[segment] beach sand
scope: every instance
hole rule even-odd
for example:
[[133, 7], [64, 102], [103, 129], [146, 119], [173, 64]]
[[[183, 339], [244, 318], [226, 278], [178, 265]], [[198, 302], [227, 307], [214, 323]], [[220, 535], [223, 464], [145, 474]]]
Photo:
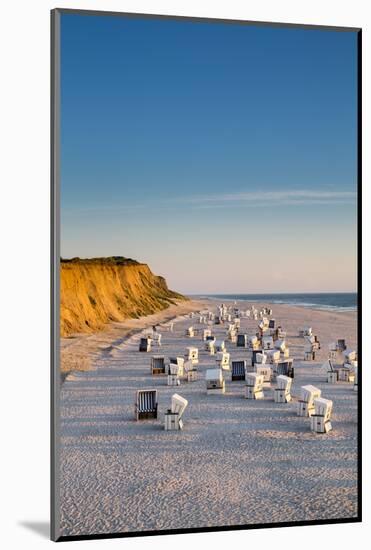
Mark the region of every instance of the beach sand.
[[60, 371], [62, 375], [62, 381], [72, 371], [83, 371], [90, 370], [95, 368], [95, 360], [99, 358], [100, 354], [107, 348], [123, 341], [123, 339], [139, 332], [143, 329], [158, 324], [170, 321], [178, 316], [207, 307], [207, 300], [190, 300], [188, 301], [176, 301], [176, 304], [154, 314], [143, 317], [127, 319], [123, 322], [113, 322], [107, 325], [104, 330], [91, 334], [85, 333], [76, 334], [66, 338], [61, 338], [61, 360]]
[[[205, 368], [215, 366], [215, 359], [204, 350], [200, 337], [188, 338], [183, 334], [189, 325], [197, 326], [197, 320], [178, 316], [172, 332], [162, 331], [162, 347], [159, 353], [166, 355], [184, 354], [186, 346], [196, 346], [200, 349], [199, 380], [176, 388], [166, 386], [166, 376], [150, 376], [151, 353], [138, 353], [139, 329], [176, 315], [178, 310], [166, 310], [148, 320], [135, 320], [113, 326], [103, 333], [62, 341], [62, 348], [89, 355], [92, 370], [71, 373], [62, 384], [60, 409], [61, 415], [60, 479], [61, 535], [72, 535], [176, 529], [357, 517], [357, 394], [349, 383], [326, 384], [326, 375], [321, 366], [326, 359], [329, 341], [345, 338], [349, 348], [356, 349], [356, 312], [332, 312], [285, 305], [272, 305], [273, 316], [287, 332], [287, 340], [295, 370], [292, 394], [297, 397], [301, 385], [312, 384], [321, 388], [323, 397], [334, 400], [333, 431], [325, 435], [310, 432], [309, 419], [296, 416], [296, 402], [285, 404], [274, 404], [272, 390], [265, 390], [265, 398], [260, 401], [244, 400], [244, 382], [227, 382], [225, 395], [207, 396], [205, 389]], [[157, 420], [134, 421], [135, 391], [140, 388], [157, 388], [159, 397], [159, 416]], [[184, 430], [180, 432], [164, 432], [164, 413], [170, 405], [172, 395], [176, 392], [188, 399], [189, 404], [184, 415]], [[315, 362], [303, 362], [304, 339], [298, 337], [298, 327], [311, 325], [322, 343]], [[247, 352], [226, 341], [232, 359], [243, 358]], [[241, 319], [241, 332], [253, 333], [258, 321]], [[213, 326], [213, 333], [225, 338], [225, 326]], [[209, 301], [209, 308], [215, 311], [217, 302]], [[200, 309], [188, 303], [193, 310]]]

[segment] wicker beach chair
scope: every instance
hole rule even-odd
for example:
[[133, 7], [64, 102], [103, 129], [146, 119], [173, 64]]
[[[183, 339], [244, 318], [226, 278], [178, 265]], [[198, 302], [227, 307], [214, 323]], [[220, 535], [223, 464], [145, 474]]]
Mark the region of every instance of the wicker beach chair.
[[333, 407], [333, 401], [320, 397], [314, 399], [314, 414], [312, 414], [310, 420], [311, 426], [311, 430], [316, 433], [327, 433], [333, 428], [330, 421]]
[[248, 363], [244, 360], [234, 360], [231, 365], [232, 369], [231, 375], [231, 379], [232, 381], [236, 381], [245, 380], [246, 372], [246, 363]]
[[158, 405], [157, 396], [157, 390], [151, 390], [137, 390], [136, 394], [135, 411], [136, 420], [146, 419], [151, 418], [157, 418]]
[[142, 352], [147, 352], [151, 351], [151, 347], [152, 339], [148, 337], [142, 337], [141, 339], [140, 337], [139, 347], [139, 351]]
[[182, 416], [188, 404], [187, 400], [178, 394], [173, 394], [171, 402], [171, 408], [165, 414], [165, 422], [164, 427], [166, 431], [177, 430], [183, 430], [183, 425]]
[[159, 375], [166, 374], [165, 360], [165, 356], [155, 355], [157, 356], [152, 356], [151, 361], [151, 371], [152, 375]]

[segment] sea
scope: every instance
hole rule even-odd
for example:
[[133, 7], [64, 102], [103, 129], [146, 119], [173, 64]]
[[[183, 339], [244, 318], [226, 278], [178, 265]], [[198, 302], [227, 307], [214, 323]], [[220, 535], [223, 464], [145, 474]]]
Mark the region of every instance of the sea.
[[214, 298], [223, 301], [245, 301], [251, 303], [262, 303], [284, 304], [293, 305], [317, 309], [339, 311], [356, 311], [358, 297], [357, 293], [293, 293], [283, 294], [209, 294], [197, 295], [198, 298]]

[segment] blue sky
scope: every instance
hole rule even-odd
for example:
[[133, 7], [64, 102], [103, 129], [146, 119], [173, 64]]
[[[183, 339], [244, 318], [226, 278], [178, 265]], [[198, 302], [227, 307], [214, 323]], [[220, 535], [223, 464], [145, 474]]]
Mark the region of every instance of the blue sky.
[[251, 292], [354, 291], [356, 280], [356, 33], [185, 21], [140, 19], [62, 14], [61, 197], [62, 210], [61, 251], [63, 257], [119, 255], [130, 256], [149, 264], [153, 271], [166, 277], [170, 286], [182, 292]]

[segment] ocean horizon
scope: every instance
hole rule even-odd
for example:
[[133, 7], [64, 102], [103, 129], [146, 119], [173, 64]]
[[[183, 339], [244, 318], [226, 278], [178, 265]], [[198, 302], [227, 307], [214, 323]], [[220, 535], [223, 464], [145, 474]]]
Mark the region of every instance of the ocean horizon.
[[241, 293], [237, 294], [206, 294], [188, 295], [194, 298], [213, 298], [228, 301], [245, 301], [250, 303], [259, 302], [263, 302], [277, 304], [293, 305], [317, 309], [343, 311], [353, 311], [357, 310], [358, 296], [357, 292], [331, 293], [269, 293], [245, 294]]

